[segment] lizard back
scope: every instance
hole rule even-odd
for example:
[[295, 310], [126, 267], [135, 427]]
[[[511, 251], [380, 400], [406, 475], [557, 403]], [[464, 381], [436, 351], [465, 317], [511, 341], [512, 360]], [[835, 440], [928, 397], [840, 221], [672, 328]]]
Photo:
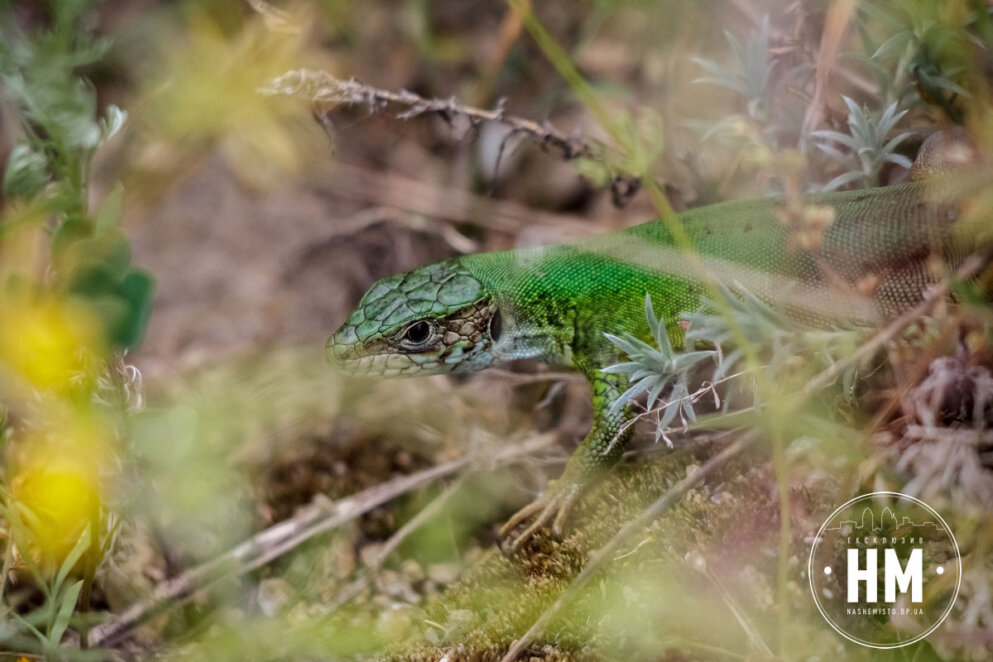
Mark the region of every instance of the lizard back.
[[741, 287], [810, 323], [874, 323], [918, 302], [933, 279], [926, 260], [935, 252], [953, 264], [967, 252], [948, 237], [957, 212], [948, 195], [937, 195], [928, 180], [882, 188], [804, 196], [802, 205], [789, 206], [782, 198], [723, 203], [684, 211], [677, 217], [694, 251], [684, 251], [664, 221], [658, 220], [569, 244], [465, 256], [458, 261], [494, 293], [505, 316], [513, 326], [515, 347], [506, 348], [511, 357], [528, 356], [563, 365], [603, 364], [614, 352], [602, 333], [629, 333], [647, 339], [648, 329], [643, 313], [646, 292], [665, 321], [674, 345], [681, 345], [680, 314], [697, 309], [709, 283], [718, 282], [732, 289]]

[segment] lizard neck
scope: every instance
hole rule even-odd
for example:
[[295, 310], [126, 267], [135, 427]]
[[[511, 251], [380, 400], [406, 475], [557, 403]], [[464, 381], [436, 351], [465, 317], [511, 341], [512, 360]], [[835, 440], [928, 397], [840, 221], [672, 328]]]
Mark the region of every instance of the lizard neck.
[[501, 363], [521, 359], [532, 359], [558, 366], [569, 367], [573, 366], [572, 346], [572, 325], [567, 315], [560, 315], [546, 306], [527, 301], [515, 301], [510, 297], [499, 297], [498, 306], [503, 317], [503, 330], [500, 338], [492, 348], [494, 363]]

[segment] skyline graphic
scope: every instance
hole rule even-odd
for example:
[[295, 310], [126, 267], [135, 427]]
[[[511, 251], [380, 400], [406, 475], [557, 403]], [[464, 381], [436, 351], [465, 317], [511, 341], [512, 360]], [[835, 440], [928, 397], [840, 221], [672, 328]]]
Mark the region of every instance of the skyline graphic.
[[843, 531], [846, 527], [855, 530], [878, 532], [887, 531], [908, 526], [913, 527], [938, 527], [934, 522], [927, 520], [917, 523], [905, 515], [900, 521], [888, 506], [884, 507], [877, 524], [872, 507], [866, 506], [862, 513], [861, 521], [853, 520], [842, 520], [837, 527], [826, 528], [825, 531]]

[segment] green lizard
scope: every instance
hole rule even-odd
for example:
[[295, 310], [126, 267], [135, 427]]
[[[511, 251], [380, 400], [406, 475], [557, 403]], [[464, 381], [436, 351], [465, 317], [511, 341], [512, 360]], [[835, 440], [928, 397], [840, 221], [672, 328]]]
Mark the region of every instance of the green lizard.
[[[800, 316], [819, 323], [840, 318], [869, 325], [917, 303], [935, 276], [928, 257], [935, 254], [954, 266], [972, 249], [969, 239], [951, 233], [958, 207], [947, 189], [962, 189], [945, 175], [888, 187], [808, 196], [798, 205], [774, 199], [716, 204], [683, 212], [677, 217], [697, 256], [678, 249], [667, 224], [659, 220], [570, 244], [461, 256], [375, 282], [346, 322], [328, 340], [327, 351], [330, 361], [351, 374], [378, 376], [422, 375], [476, 371], [515, 359], [529, 358], [580, 371], [591, 384], [594, 425], [562, 473], [537, 500], [514, 515], [501, 530], [505, 536], [530, 519], [515, 546], [553, 519], [557, 534], [580, 491], [619, 458], [629, 437], [631, 410], [610, 407], [626, 387], [624, 376], [602, 371], [622, 358], [604, 335], [628, 332], [647, 341], [649, 333], [644, 310], [646, 292], [662, 316], [676, 350], [683, 343], [679, 315], [696, 309], [710, 281], [739, 286]], [[821, 222], [790, 224], [790, 217], [816, 219]]]

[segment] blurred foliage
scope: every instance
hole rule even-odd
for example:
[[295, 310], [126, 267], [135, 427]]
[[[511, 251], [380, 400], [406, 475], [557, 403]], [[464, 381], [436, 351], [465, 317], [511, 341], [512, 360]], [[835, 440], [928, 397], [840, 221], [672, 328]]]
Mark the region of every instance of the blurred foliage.
[[105, 341], [99, 326], [99, 321], [91, 308], [77, 301], [50, 296], [11, 293], [4, 300], [4, 315], [0, 323], [0, 358], [11, 373], [7, 377], [19, 379], [21, 388], [56, 394], [78, 389], [81, 380], [92, 379], [105, 353]]
[[77, 71], [100, 60], [109, 44], [76, 27], [91, 9], [86, 2], [53, 2], [50, 27], [28, 35], [6, 13], [0, 28], [3, 39], [0, 49], [0, 75], [7, 99], [17, 107], [22, 141], [12, 150], [4, 173], [3, 193], [6, 204], [0, 238], [53, 219], [47, 257], [52, 270], [49, 283], [32, 283], [33, 276], [46, 268], [42, 261], [26, 266], [28, 274], [6, 274], [4, 290], [32, 288], [41, 285], [67, 297], [83, 299], [92, 306], [103, 323], [108, 340], [120, 349], [134, 346], [140, 340], [151, 308], [152, 288], [150, 275], [131, 267], [128, 239], [118, 230], [122, 191], [115, 190], [94, 215], [89, 212], [90, 178], [95, 151], [121, 130], [127, 114], [111, 105], [102, 117], [97, 117], [94, 89]]
[[71, 626], [85, 633], [85, 620], [75, 610], [88, 611], [95, 572], [109, 542], [108, 483], [117, 459], [119, 409], [112, 404], [116, 377], [111, 361], [115, 354], [136, 346], [144, 333], [152, 303], [152, 277], [130, 265], [130, 241], [119, 228], [123, 190], [114, 187], [95, 211], [90, 209], [93, 157], [125, 126], [126, 113], [112, 105], [98, 117], [95, 88], [80, 72], [92, 67], [105, 55], [109, 43], [82, 26], [91, 24], [93, 8], [86, 2], [65, 0], [51, 3], [43, 24], [24, 29], [9, 6], [0, 15], [0, 77], [9, 127], [18, 127], [4, 172], [0, 246], [0, 403], [6, 410], [2, 510], [7, 547], [0, 587], [8, 588], [8, 576], [15, 569], [28, 570], [44, 597], [36, 608], [11, 611], [11, 591], [4, 591], [4, 619], [0, 637], [5, 646], [61, 657], [61, 640]]
[[[802, 322], [782, 309], [761, 300], [741, 286], [736, 294], [722, 288], [721, 293], [725, 306], [720, 306], [706, 299], [698, 310], [683, 316], [688, 325], [686, 343], [708, 343], [732, 348], [712, 374], [715, 381], [722, 379], [735, 367], [740, 367], [744, 350], [733, 345], [736, 332], [730, 327], [735, 326], [754, 343], [768, 352], [769, 362], [761, 367], [773, 380], [786, 378], [790, 369], [802, 364], [808, 370], [820, 370], [853, 353], [857, 347], [859, 333], [853, 329], [828, 330]], [[855, 376], [853, 370], [848, 372], [844, 381], [850, 385]]]
[[[924, 103], [936, 106], [951, 122], [962, 123], [963, 115], [956, 99], [970, 96], [964, 85], [971, 87], [984, 82], [976, 78], [975, 57], [986, 59], [990, 57], [988, 50], [991, 36], [989, 7], [977, 2], [932, 3], [916, 0], [912, 2], [886, 2], [862, 3], [860, 8], [866, 18], [857, 24], [866, 52], [849, 54], [850, 59], [861, 63], [872, 76], [880, 91], [880, 99], [908, 108]], [[885, 31], [880, 32], [872, 23], [882, 26]]]
[[190, 155], [215, 145], [239, 177], [254, 188], [270, 188], [280, 179], [300, 170], [302, 142], [294, 135], [292, 123], [305, 118], [305, 110], [290, 104], [282, 104], [260, 95], [258, 89], [273, 77], [309, 62], [321, 63], [320, 58], [307, 54], [307, 30], [315, 19], [308, 7], [301, 7], [292, 15], [279, 13], [249, 14], [241, 21], [244, 3], [223, 2], [211, 4], [187, 3], [180, 15], [180, 24], [154, 36], [155, 59], [144, 64], [147, 69], [141, 92], [144, 98], [140, 121], [150, 140], [142, 149], [152, 161], [148, 165], [158, 177], [174, 161], [188, 166]]

